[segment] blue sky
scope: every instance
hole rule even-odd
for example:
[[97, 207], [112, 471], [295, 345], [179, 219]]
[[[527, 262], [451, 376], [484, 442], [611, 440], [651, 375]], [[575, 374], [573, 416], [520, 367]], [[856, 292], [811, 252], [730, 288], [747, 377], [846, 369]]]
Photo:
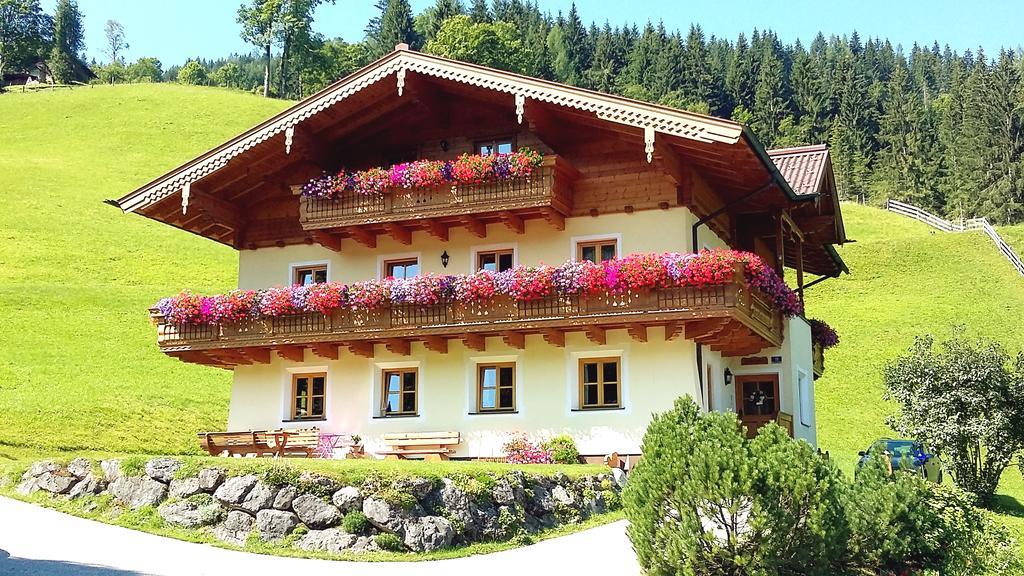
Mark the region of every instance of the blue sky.
[[[584, 22], [609, 20], [612, 24], [663, 20], [669, 29], [687, 29], [692, 21], [700, 24], [707, 33], [734, 39], [738, 33], [767, 28], [775, 30], [786, 43], [799, 38], [807, 44], [820, 29], [826, 34], [842, 34], [857, 30], [862, 37], [883, 36], [908, 48], [916, 41], [928, 45], [936, 39], [960, 52], [981, 46], [992, 55], [1001, 47], [1020, 48], [1024, 23], [1024, 0], [937, 0], [925, 1], [903, 0], [723, 0], [711, 1], [681, 0], [577, 0], [577, 5]], [[103, 61], [104, 25], [109, 18], [122, 22], [130, 47], [126, 55], [130, 61], [142, 56], [156, 56], [167, 66], [181, 63], [191, 56], [215, 57], [253, 49], [239, 39], [235, 15], [240, 0], [79, 0], [79, 7], [85, 16], [87, 57]], [[358, 41], [367, 21], [374, 13], [374, 0], [336, 0], [336, 4], [322, 6], [317, 13], [315, 27], [326, 36]], [[572, 0], [539, 0], [543, 10], [567, 11]], [[434, 0], [411, 0], [416, 12], [432, 4]], [[57, 0], [43, 0], [44, 9], [51, 12]]]

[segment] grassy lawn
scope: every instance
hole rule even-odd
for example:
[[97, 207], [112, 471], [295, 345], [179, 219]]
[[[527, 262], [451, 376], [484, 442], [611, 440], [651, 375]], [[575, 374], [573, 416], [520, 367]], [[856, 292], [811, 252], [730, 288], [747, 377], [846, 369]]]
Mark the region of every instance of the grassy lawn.
[[190, 285], [202, 290], [225, 290], [235, 285], [237, 255], [228, 248], [102, 204], [103, 199], [116, 198], [284, 108], [288, 103], [222, 90], [159, 84], [109, 87], [103, 86], [0, 96], [0, 133], [4, 134], [0, 168], [3, 179], [4, 210], [0, 212], [0, 400], [0, 446], [30, 446], [45, 450], [87, 449], [153, 453], [195, 451], [194, 431], [224, 427], [230, 372], [181, 363], [158, 353], [146, 309], [158, 298]]
[[1019, 225], [1000, 227], [998, 231], [1000, 235], [1004, 240], [1020, 256], [1024, 259], [1024, 224]]
[[[882, 400], [882, 368], [887, 361], [907, 350], [916, 335], [931, 333], [944, 338], [953, 325], [964, 325], [970, 333], [999, 339], [1012, 351], [1024, 350], [1024, 335], [1010, 319], [1024, 318], [1024, 282], [982, 233], [944, 234], [919, 223], [878, 209], [846, 204], [843, 208], [848, 235], [857, 241], [839, 249], [853, 273], [838, 280], [829, 280], [807, 291], [808, 314], [827, 320], [840, 333], [841, 345], [826, 354], [826, 374], [816, 382], [819, 444], [850, 472], [859, 452], [880, 436], [895, 434], [884, 422], [894, 408]], [[1007, 523], [1024, 537], [1024, 480], [1016, 466], [1006, 472], [1000, 490], [1000, 508]]]

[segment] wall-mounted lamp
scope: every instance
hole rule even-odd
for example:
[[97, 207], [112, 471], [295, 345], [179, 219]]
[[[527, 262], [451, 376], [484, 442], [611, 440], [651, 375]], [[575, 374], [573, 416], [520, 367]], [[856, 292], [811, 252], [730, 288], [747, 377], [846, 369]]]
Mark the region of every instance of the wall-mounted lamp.
[[448, 151], [450, 146], [447, 140], [441, 140], [440, 142], [440, 146], [443, 152], [444, 151]]
[[730, 369], [726, 367], [724, 374], [724, 381], [726, 385], [731, 385], [733, 380], [733, 375]]
[[450, 257], [446, 250], [442, 252], [441, 257], [441, 262], [443, 267], [446, 269], [449, 263]]

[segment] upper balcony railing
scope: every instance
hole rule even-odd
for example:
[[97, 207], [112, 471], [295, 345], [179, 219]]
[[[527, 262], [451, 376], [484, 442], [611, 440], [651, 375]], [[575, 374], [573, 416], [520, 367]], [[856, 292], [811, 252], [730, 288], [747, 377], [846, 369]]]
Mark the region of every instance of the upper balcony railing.
[[252, 319], [224, 325], [177, 325], [170, 323], [153, 308], [151, 313], [158, 328], [158, 343], [167, 352], [192, 350], [276, 346], [298, 344], [333, 343], [343, 344], [355, 341], [422, 340], [435, 336], [458, 337], [468, 334], [501, 335], [511, 332], [543, 334], [546, 330], [581, 331], [593, 326], [615, 328], [672, 324], [681, 328], [687, 322], [717, 318], [749, 328], [752, 337], [762, 339], [765, 348], [782, 342], [782, 316], [760, 292], [747, 286], [740, 269], [734, 282], [726, 285], [703, 287], [674, 287], [626, 293], [589, 296], [555, 296], [529, 301], [516, 301], [506, 296], [496, 296], [491, 300], [479, 303], [447, 302], [431, 305], [387, 305], [371, 310], [338, 309], [330, 314], [310, 313]]
[[565, 160], [557, 156], [544, 156], [542, 165], [529, 176], [477, 184], [456, 184], [406, 190], [391, 190], [382, 194], [362, 194], [354, 192], [345, 192], [335, 199], [320, 199], [302, 196], [300, 200], [300, 221], [303, 228], [309, 230], [342, 227], [427, 218], [438, 218], [487, 212], [508, 211], [536, 208], [550, 208], [566, 214], [572, 209], [572, 182], [574, 171]]

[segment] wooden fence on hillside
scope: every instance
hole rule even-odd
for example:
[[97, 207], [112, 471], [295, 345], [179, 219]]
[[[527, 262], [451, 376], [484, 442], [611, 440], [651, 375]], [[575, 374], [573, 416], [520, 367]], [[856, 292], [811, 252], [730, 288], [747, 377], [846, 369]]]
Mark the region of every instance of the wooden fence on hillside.
[[917, 207], [909, 204], [890, 199], [886, 203], [886, 209], [893, 212], [918, 220], [938, 229], [948, 232], [961, 232], [977, 230], [981, 230], [993, 241], [1000, 252], [1023, 277], [1024, 275], [1024, 262], [1021, 258], [1001, 237], [993, 226], [984, 218], [974, 218], [953, 222], [942, 218]]

